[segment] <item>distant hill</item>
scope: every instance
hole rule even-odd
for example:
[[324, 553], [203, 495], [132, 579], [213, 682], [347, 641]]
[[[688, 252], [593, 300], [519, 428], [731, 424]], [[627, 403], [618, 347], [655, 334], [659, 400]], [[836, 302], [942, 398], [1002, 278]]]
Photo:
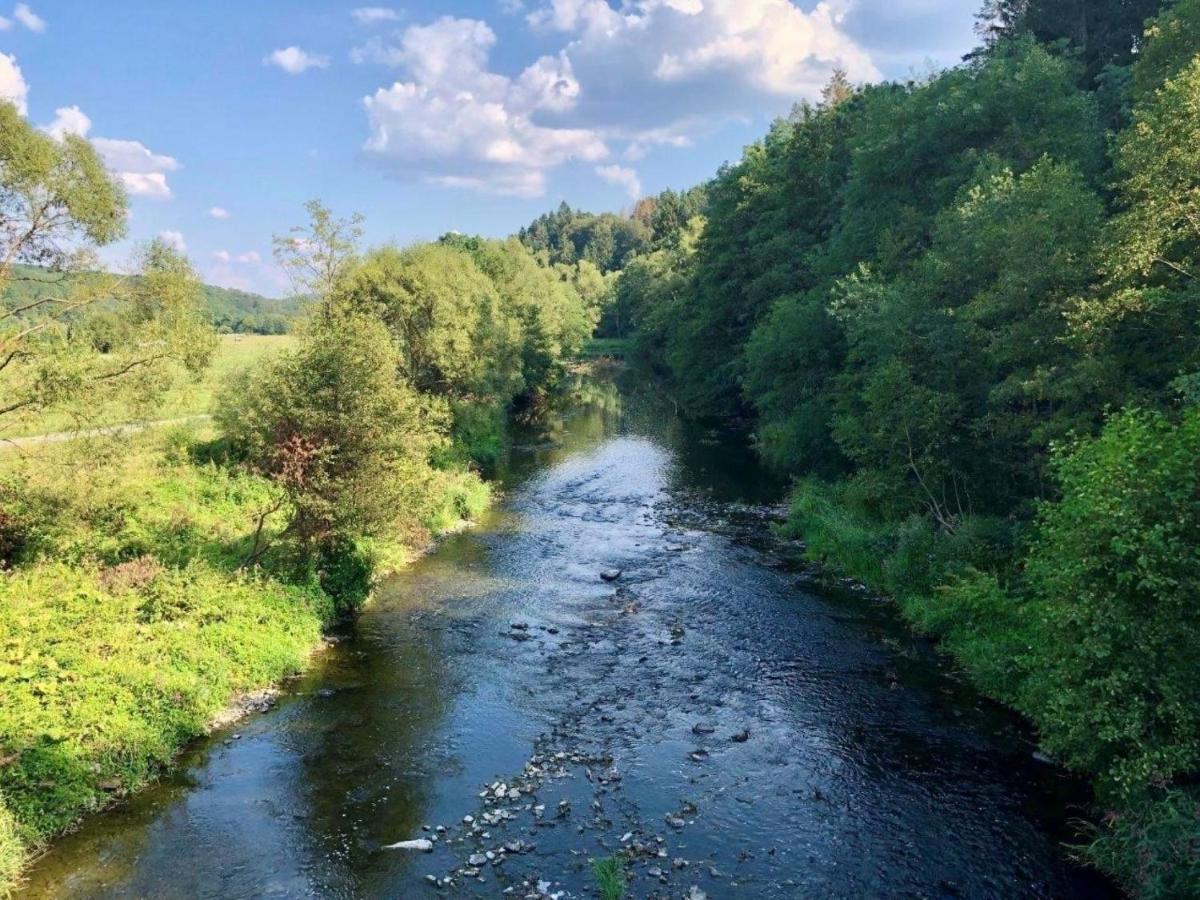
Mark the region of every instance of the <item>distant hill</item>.
[[[299, 298], [274, 299], [246, 291], [206, 284], [202, 286], [205, 306], [216, 330], [222, 333], [263, 334], [285, 334], [302, 313], [303, 300]], [[57, 281], [58, 276], [34, 267], [17, 266], [13, 278], [0, 294], [0, 308], [11, 308], [33, 300], [47, 290], [47, 283]], [[68, 278], [86, 278], [86, 275], [73, 275]]]
[[302, 313], [303, 299], [295, 297], [274, 300], [251, 292], [205, 284], [203, 290], [210, 316], [217, 330], [224, 333], [285, 334]]

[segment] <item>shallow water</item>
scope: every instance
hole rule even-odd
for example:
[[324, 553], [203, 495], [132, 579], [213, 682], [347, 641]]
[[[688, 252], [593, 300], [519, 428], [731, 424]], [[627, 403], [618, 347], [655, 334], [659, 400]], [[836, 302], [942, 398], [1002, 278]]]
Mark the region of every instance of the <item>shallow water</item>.
[[[179, 773], [58, 843], [31, 872], [28, 896], [127, 897], [389, 896], [520, 897], [540, 888], [567, 897], [596, 896], [588, 860], [627, 848], [632, 855], [630, 897], [683, 897], [695, 885], [712, 897], [1106, 897], [1112, 889], [1066, 859], [1064, 822], [1081, 812], [1079, 787], [1030, 756], [1033, 748], [1019, 723], [963, 686], [924, 643], [907, 635], [886, 605], [852, 591], [816, 588], [791, 548], [770, 535], [782, 488], [758, 470], [744, 441], [682, 424], [661, 400], [603, 382], [583, 382], [566, 408], [521, 431], [503, 475], [507, 498], [481, 527], [443, 541], [435, 552], [389, 583], [355, 628], [275, 708], [189, 750]], [[424, 835], [439, 837], [432, 854], [387, 849], [383, 845]], [[497, 782], [505, 783], [504, 800], [479, 796]], [[489, 851], [500, 861], [469, 866], [470, 856]], [[609, 567], [623, 571], [613, 584], [598, 577]]]

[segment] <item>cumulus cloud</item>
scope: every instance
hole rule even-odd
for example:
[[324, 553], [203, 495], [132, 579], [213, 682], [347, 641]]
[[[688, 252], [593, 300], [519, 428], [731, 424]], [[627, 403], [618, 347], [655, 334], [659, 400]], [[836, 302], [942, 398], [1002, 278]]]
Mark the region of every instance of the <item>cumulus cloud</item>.
[[355, 62], [380, 64], [405, 70], [401, 79], [363, 100], [371, 132], [365, 150], [400, 171], [415, 172], [438, 184], [526, 196], [541, 195], [548, 172], [572, 160], [590, 163], [607, 178], [632, 190], [631, 169], [609, 163], [615, 154], [625, 162], [638, 161], [657, 148], [679, 147], [733, 119], [785, 113], [796, 101], [816, 99], [836, 67], [857, 83], [882, 77], [870, 54], [846, 29], [846, 19], [858, 0], [820, 0], [808, 10], [789, 0], [501, 0], [504, 11], [525, 11], [526, 21], [546, 41], [561, 40], [560, 50], [540, 57], [517, 74], [496, 72], [489, 62], [497, 37], [483, 21], [449, 17], [365, 42], [351, 53]]
[[626, 139], [629, 158], [638, 158], [654, 146], [679, 145], [718, 122], [754, 114], [779, 115], [800, 99], [815, 99], [835, 68], [842, 67], [856, 83], [881, 77], [868, 52], [846, 31], [845, 20], [854, 0], [821, 0], [808, 12], [789, 0], [643, 0], [612, 6], [605, 0], [545, 0], [526, 17], [531, 26], [547, 35], [564, 34], [567, 42], [564, 52], [581, 87], [581, 95], [568, 120], [600, 131], [611, 140]]
[[599, 166], [595, 169], [596, 174], [608, 183], [624, 187], [631, 199], [638, 199], [642, 194], [642, 186], [638, 174], [634, 169], [613, 164], [615, 165]]
[[26, 28], [36, 33], [40, 33], [44, 32], [46, 28], [46, 21], [34, 13], [26, 3], [18, 3], [13, 14], [15, 19]]
[[186, 243], [182, 233], [176, 230], [163, 230], [158, 234], [159, 239], [180, 253], [187, 253]]
[[8, 54], [0, 53], [0, 100], [11, 102], [22, 115], [26, 114], [27, 106], [28, 86], [24, 78], [15, 56]]
[[385, 7], [372, 6], [353, 9], [350, 13], [357, 23], [364, 25], [371, 25], [399, 20], [400, 16], [399, 12], [393, 9]]
[[536, 198], [545, 192], [545, 172], [572, 160], [597, 162], [610, 154], [601, 136], [591, 129], [542, 124], [540, 116], [568, 111], [578, 100], [580, 89], [566, 54], [538, 59], [515, 79], [488, 70], [488, 60], [497, 37], [485, 22], [446, 16], [429, 25], [408, 27], [395, 42], [376, 41], [356, 50], [355, 58], [361, 62], [377, 62], [404, 68], [410, 76], [363, 99], [370, 129], [365, 151], [396, 170], [418, 174], [434, 184]]
[[214, 219], [223, 220], [230, 219], [230, 212], [224, 208], [218, 206], [214, 206], [209, 211], [209, 216]]
[[90, 118], [80, 110], [78, 106], [56, 108], [55, 119], [42, 129], [57, 140], [61, 140], [67, 135], [86, 136], [90, 130], [92, 124]]
[[176, 159], [168, 155], [154, 153], [139, 141], [102, 138], [92, 139], [92, 144], [107, 166], [123, 184], [130, 195], [169, 200], [173, 195], [166, 174], [182, 168]]
[[[96, 137], [91, 139], [92, 145], [106, 166], [123, 185], [130, 195], [169, 200], [173, 196], [166, 175], [183, 167], [176, 159], [168, 155], [155, 153], [139, 141]], [[60, 141], [68, 135], [87, 137], [92, 127], [92, 120], [77, 106], [57, 108], [54, 120], [41, 129]], [[0, 54], [0, 69], [3, 58]]]
[[275, 50], [263, 60], [264, 65], [277, 67], [289, 74], [296, 75], [301, 74], [311, 68], [325, 69], [331, 64], [328, 56], [313, 54], [293, 45], [285, 48]]

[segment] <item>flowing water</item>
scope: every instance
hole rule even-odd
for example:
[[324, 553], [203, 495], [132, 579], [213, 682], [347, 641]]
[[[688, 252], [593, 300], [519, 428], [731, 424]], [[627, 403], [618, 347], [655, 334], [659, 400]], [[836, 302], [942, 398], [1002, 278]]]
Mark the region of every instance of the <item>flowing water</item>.
[[[1067, 859], [1065, 822], [1081, 812], [1079, 787], [1031, 756], [1034, 748], [1019, 723], [966, 688], [923, 642], [908, 635], [886, 604], [854, 591], [817, 587], [792, 548], [771, 536], [783, 488], [758, 470], [744, 441], [683, 424], [662, 401], [599, 379], [581, 382], [565, 409], [520, 432], [503, 475], [505, 499], [480, 527], [443, 541], [433, 553], [388, 583], [358, 623], [274, 709], [207, 740], [186, 753], [178, 773], [61, 841], [36, 865], [26, 889], [34, 897], [400, 897], [597, 896], [589, 860], [626, 851], [632, 897], [802, 897], [1107, 897], [1112, 889]], [[432, 852], [386, 849], [387, 844], [420, 836], [436, 840]]]

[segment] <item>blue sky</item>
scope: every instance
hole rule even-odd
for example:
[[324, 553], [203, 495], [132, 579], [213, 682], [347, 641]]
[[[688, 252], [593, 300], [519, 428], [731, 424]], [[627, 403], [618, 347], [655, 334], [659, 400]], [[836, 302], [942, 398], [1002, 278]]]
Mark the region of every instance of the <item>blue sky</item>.
[[86, 133], [131, 194], [130, 239], [106, 256], [114, 264], [129, 256], [135, 243], [164, 233], [183, 245], [207, 280], [276, 295], [287, 289], [270, 259], [271, 236], [302, 219], [302, 202], [316, 196], [340, 213], [363, 212], [369, 243], [428, 239], [450, 230], [504, 236], [560, 201], [594, 210], [627, 208], [637, 194], [689, 186], [708, 177], [796, 101], [814, 96], [835, 63], [847, 68], [856, 82], [898, 77], [954, 63], [972, 46], [973, 2], [961, 0], [458, 0], [385, 4], [309, 0], [203, 3], [162, 0], [40, 0], [10, 7], [0, 0], [0, 94], [24, 107], [31, 122], [55, 133]]

